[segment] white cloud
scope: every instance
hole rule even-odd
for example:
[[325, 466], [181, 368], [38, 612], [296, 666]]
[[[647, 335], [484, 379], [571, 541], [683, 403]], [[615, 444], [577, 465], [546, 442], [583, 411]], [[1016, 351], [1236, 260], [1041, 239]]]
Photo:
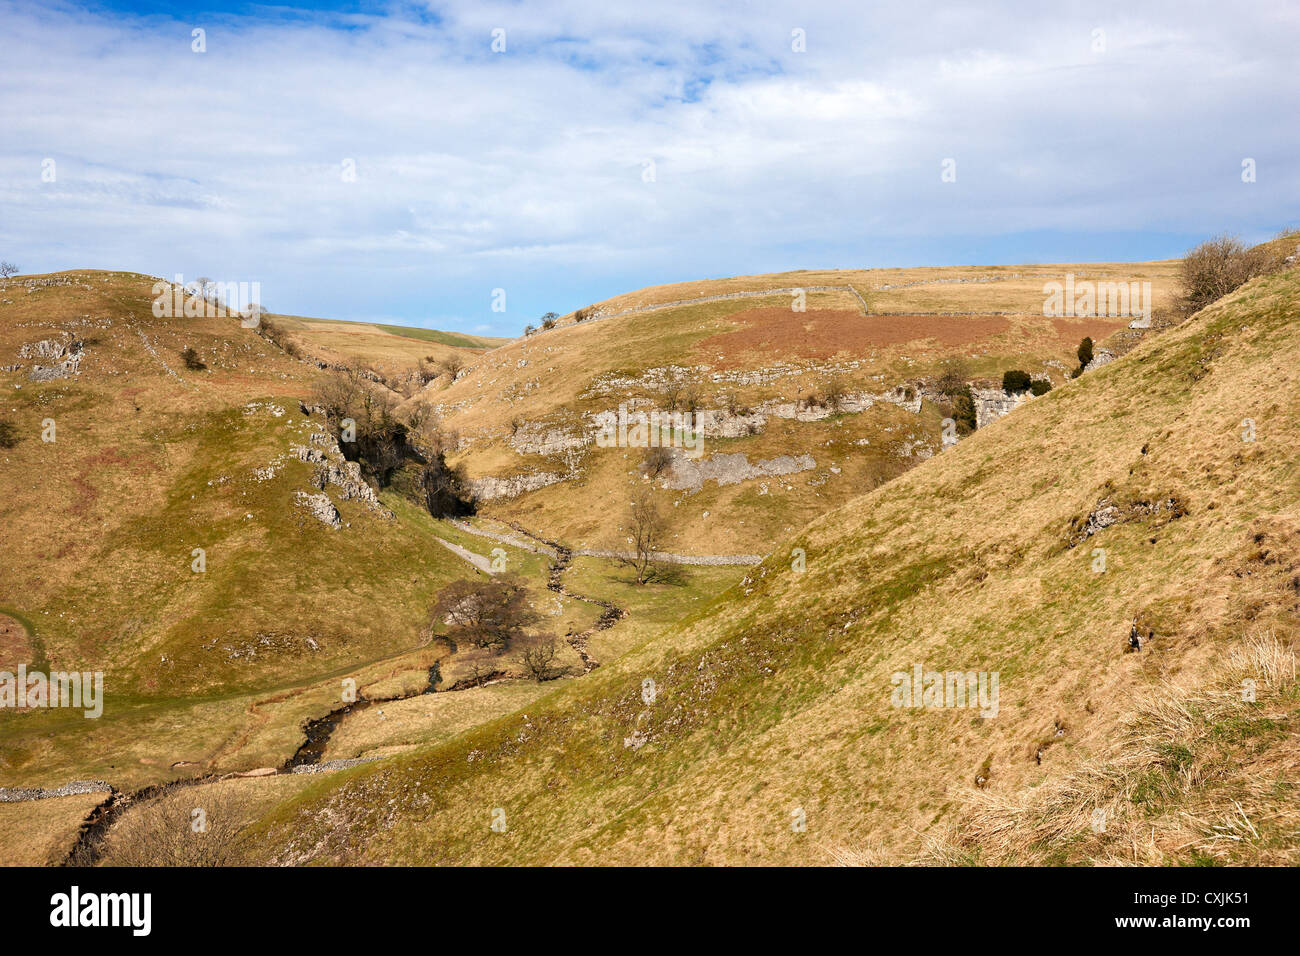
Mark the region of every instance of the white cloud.
[[[69, 6], [9, 5], [0, 14], [0, 125], [0, 253], [28, 268], [109, 267], [259, 279], [272, 308], [341, 315], [384, 314], [472, 325], [501, 320], [487, 311], [491, 287], [511, 287], [512, 312], [496, 330], [514, 330], [545, 308], [568, 309], [635, 284], [756, 269], [875, 263], [897, 240], [941, 260], [953, 236], [987, 236], [988, 260], [998, 259], [999, 237], [1047, 230], [1181, 234], [1274, 228], [1295, 220], [1300, 189], [1293, 66], [1300, 20], [1289, 2], [1191, 12], [1180, 3], [1156, 4], [1138, 14], [1121, 2], [1067, 15], [1026, 3], [975, 12], [932, 10], [913, 2], [866, 8], [761, 5], [463, 4], [394, 7], [389, 16], [289, 15], [262, 7], [263, 18], [216, 16], [208, 23], [106, 16]], [[1250, 155], [1260, 163], [1259, 183], [1240, 183], [1240, 160]], [[208, 53], [190, 52], [191, 27], [206, 28]], [[958, 182], [939, 182], [944, 157], [957, 159]], [[507, 53], [489, 52], [494, 27], [506, 29]], [[58, 161], [58, 182], [40, 181], [45, 157]], [[794, 27], [806, 30], [807, 53], [789, 48]], [[340, 176], [345, 159], [356, 161], [355, 183]], [[1096, 28], [1105, 30], [1105, 52], [1091, 48]], [[654, 160], [654, 182], [643, 182], [644, 160]]]

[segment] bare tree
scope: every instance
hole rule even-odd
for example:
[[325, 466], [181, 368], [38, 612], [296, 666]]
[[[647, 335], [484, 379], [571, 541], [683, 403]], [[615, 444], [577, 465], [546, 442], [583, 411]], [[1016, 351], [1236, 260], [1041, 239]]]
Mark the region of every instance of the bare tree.
[[549, 635], [530, 635], [523, 644], [517, 660], [529, 676], [539, 683], [556, 679], [564, 675], [568, 668], [557, 663], [559, 651], [556, 639]]
[[681, 403], [684, 410], [693, 414], [698, 411], [702, 402], [702, 396], [699, 388], [696, 384], [692, 383], [686, 386], [683, 391], [681, 397]]
[[685, 386], [681, 380], [674, 378], [664, 388], [666, 410], [670, 412], [676, 411], [684, 390]]
[[448, 376], [450, 381], [454, 381], [457, 375], [465, 366], [465, 361], [463, 356], [457, 353], [453, 353], [441, 359], [440, 366], [441, 371]]
[[670, 449], [661, 446], [648, 449], [644, 458], [642, 465], [643, 472], [652, 479], [656, 479], [662, 474], [671, 469], [674, 463], [674, 457]]
[[443, 588], [430, 612], [429, 629], [434, 632], [441, 625], [447, 625], [447, 638], [456, 643], [468, 643], [480, 647], [502, 647], [523, 637], [525, 629], [538, 621], [538, 615], [528, 606], [526, 582], [518, 575], [498, 575], [485, 578], [456, 580]]
[[666, 535], [667, 523], [651, 492], [646, 491], [633, 501], [629, 514], [633, 551], [619, 558], [620, 563], [632, 568], [635, 573], [637, 585], [644, 584], [657, 577], [654, 565], [654, 553], [660, 549]]
[[1254, 277], [1268, 272], [1271, 268], [1263, 249], [1247, 247], [1235, 237], [1219, 236], [1202, 243], [1188, 253], [1182, 261], [1180, 275], [1182, 297], [1179, 305], [1184, 314], [1190, 314], [1231, 292]]
[[971, 375], [969, 367], [965, 361], [959, 357], [949, 357], [942, 362], [939, 368], [939, 375], [936, 381], [935, 386], [939, 393], [951, 399], [962, 393], [966, 388]]
[[0, 278], [7, 278], [17, 274], [19, 270], [15, 264], [7, 261], [0, 261]]
[[825, 403], [834, 412], [840, 411], [846, 396], [846, 389], [842, 380], [837, 376], [833, 376], [827, 380], [824, 389]]

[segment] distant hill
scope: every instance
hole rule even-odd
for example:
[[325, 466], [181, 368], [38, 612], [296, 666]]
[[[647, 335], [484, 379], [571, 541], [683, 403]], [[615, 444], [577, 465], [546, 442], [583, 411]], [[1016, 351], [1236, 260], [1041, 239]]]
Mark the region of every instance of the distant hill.
[[[1163, 262], [826, 271], [738, 277], [648, 288], [607, 300], [560, 320], [559, 325], [472, 358], [455, 380], [435, 380], [409, 402], [428, 405], [461, 440], [459, 460], [482, 489], [484, 513], [526, 525], [577, 547], [609, 548], [627, 540], [621, 520], [637, 490], [648, 487], [671, 518], [669, 550], [692, 554], [761, 554], [802, 524], [898, 475], [940, 451], [952, 403], [935, 388], [951, 364], [961, 383], [973, 385], [981, 425], [1021, 400], [1001, 393], [1002, 373], [1015, 368], [1060, 387], [1078, 365], [1077, 350], [1085, 335], [1119, 353], [1141, 339], [1129, 316], [1045, 317], [1045, 284], [1075, 277], [1081, 283], [1150, 283], [1150, 305], [1158, 323], [1170, 314], [1178, 262]], [[636, 412], [695, 409], [703, 426], [702, 457], [664, 470], [652, 483], [643, 480], [644, 449], [599, 447], [602, 416], [616, 416], [621, 404]]]

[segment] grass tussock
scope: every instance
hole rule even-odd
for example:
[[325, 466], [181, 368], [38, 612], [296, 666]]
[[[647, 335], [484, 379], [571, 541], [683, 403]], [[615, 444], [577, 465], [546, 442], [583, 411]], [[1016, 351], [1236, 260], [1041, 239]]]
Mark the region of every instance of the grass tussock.
[[[928, 839], [916, 862], [922, 865], [986, 864], [1199, 865], [1241, 864], [1294, 865], [1300, 828], [1295, 754], [1283, 745], [1288, 723], [1300, 718], [1295, 648], [1270, 632], [1251, 635], [1224, 655], [1221, 686], [1200, 691], [1169, 685], [1146, 693], [1122, 724], [1111, 752], [1035, 789], [1003, 793], [985, 790], [970, 794], [953, 824]], [[1254, 681], [1254, 700], [1244, 700], [1244, 681]]]

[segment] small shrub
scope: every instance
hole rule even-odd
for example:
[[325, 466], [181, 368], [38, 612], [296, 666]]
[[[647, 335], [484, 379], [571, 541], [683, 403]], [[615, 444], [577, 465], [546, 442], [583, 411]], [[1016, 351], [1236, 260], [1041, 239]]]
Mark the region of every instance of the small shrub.
[[1010, 394], [1023, 392], [1031, 388], [1031, 379], [1028, 373], [1022, 370], [1008, 370], [1003, 374], [1002, 387], [1004, 391]]
[[1077, 355], [1081, 369], [1087, 366], [1092, 360], [1094, 356], [1094, 345], [1091, 337], [1083, 337], [1077, 351]]
[[673, 453], [666, 447], [655, 447], [647, 450], [642, 465], [643, 472], [652, 479], [658, 478], [662, 474], [673, 467]]
[[531, 336], [537, 331], [535, 326], [529, 324], [524, 327], [523, 331], [523, 335], [526, 337]]
[[961, 389], [952, 399], [952, 416], [956, 424], [958, 435], [966, 435], [976, 430], [977, 420], [973, 396], [968, 385], [963, 385]]
[[17, 430], [11, 422], [4, 420], [0, 420], [0, 448], [10, 449], [16, 446], [19, 440], [18, 434]]
[[1181, 268], [1181, 310], [1186, 314], [1191, 314], [1231, 292], [1251, 279], [1271, 271], [1273, 266], [1263, 248], [1247, 248], [1235, 237], [1219, 236], [1202, 243], [1185, 255]]
[[182, 353], [182, 357], [186, 368], [190, 370], [197, 371], [206, 369], [206, 366], [197, 352], [193, 347], [187, 347]]
[[1035, 380], [1031, 382], [1030, 389], [1031, 393], [1035, 396], [1040, 396], [1049, 392], [1052, 388], [1051, 382], [1047, 380]]
[[552, 314], [549, 314], [543, 318], [541, 322], [541, 328], [544, 330], [552, 330], [556, 325], [557, 317]]

